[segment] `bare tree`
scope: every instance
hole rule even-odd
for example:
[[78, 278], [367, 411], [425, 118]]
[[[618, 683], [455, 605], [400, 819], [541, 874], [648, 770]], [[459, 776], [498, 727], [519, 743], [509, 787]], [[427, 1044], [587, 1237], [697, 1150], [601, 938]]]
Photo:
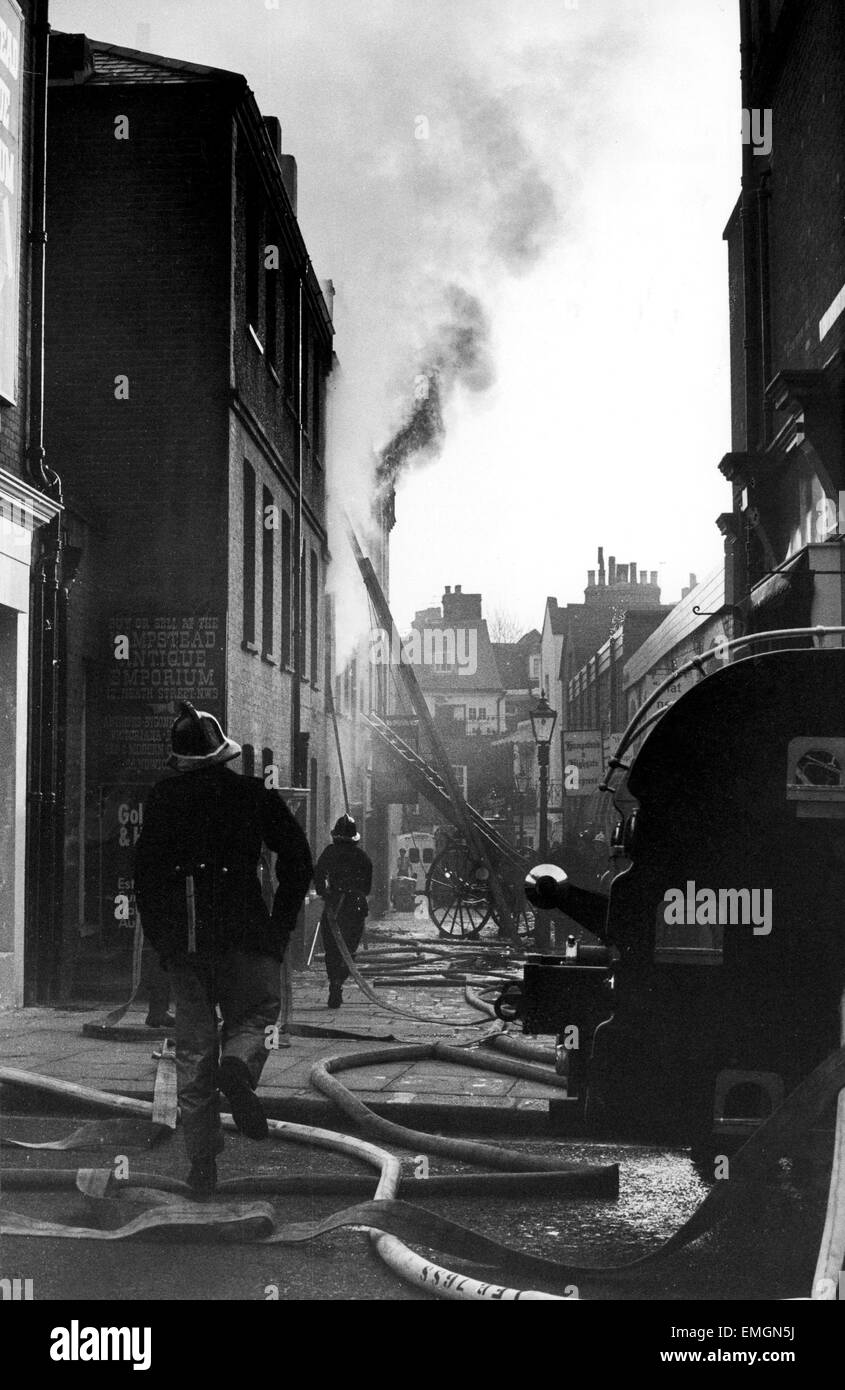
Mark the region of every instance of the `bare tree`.
[[515, 615], [511, 612], [501, 607], [496, 607], [487, 623], [491, 641], [505, 643], [515, 643], [523, 634], [524, 630]]

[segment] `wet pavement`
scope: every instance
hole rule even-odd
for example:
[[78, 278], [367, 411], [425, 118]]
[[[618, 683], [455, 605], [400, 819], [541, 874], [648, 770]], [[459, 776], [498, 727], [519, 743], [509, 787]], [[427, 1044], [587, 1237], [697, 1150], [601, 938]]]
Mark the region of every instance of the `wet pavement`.
[[[558, 1196], [466, 1197], [427, 1193], [424, 1175], [472, 1169], [425, 1152], [425, 1141], [400, 1154], [409, 1180], [401, 1196], [518, 1250], [588, 1265], [624, 1265], [654, 1251], [684, 1223], [710, 1190], [713, 1173], [696, 1165], [688, 1151], [666, 1146], [553, 1138], [546, 1121], [548, 1102], [564, 1094], [557, 1088], [432, 1061], [382, 1061], [341, 1078], [356, 1095], [414, 1129], [501, 1133], [509, 1146], [580, 1164], [620, 1164], [619, 1198], [566, 1200]], [[36, 1298], [275, 1299], [421, 1300], [428, 1295], [397, 1280], [374, 1253], [364, 1233], [341, 1230], [305, 1247], [140, 1243], [110, 1245], [4, 1236], [2, 1274], [36, 1279]], [[807, 1296], [824, 1218], [825, 1185], [819, 1174], [799, 1176], [783, 1161], [760, 1188], [738, 1195], [723, 1225], [665, 1259], [620, 1276], [596, 1275], [578, 1280], [579, 1296], [587, 1300], [695, 1300], [795, 1298]], [[325, 979], [319, 963], [295, 979], [292, 1047], [271, 1051], [259, 1091], [269, 1113], [352, 1133], [355, 1126], [309, 1084], [310, 1067], [320, 1057], [390, 1046], [386, 1041], [466, 1043], [499, 1027], [487, 1017], [472, 1014], [460, 987], [381, 986], [382, 963], [375, 954], [386, 945], [439, 943], [429, 924], [395, 917], [370, 928], [370, 949], [358, 957], [381, 998], [427, 1015], [480, 1018], [479, 1028], [459, 1030], [398, 1017], [368, 1001], [353, 983], [346, 984], [342, 1010], [325, 1009]], [[95, 1009], [26, 1009], [0, 1017], [0, 1051], [4, 1064], [114, 1092], [151, 1098], [159, 1037], [143, 1029], [140, 1042], [83, 1037], [82, 1026], [107, 1012], [101, 1004]], [[109, 1167], [122, 1154], [135, 1170], [184, 1177], [186, 1167], [179, 1133], [151, 1148], [148, 1120], [104, 1119], [101, 1115], [84, 1148], [63, 1152], [1, 1149], [3, 1168]], [[262, 1146], [228, 1135], [220, 1176], [368, 1172], [354, 1159], [274, 1141]], [[3, 1089], [3, 1139], [51, 1140], [64, 1138], [92, 1115], [46, 1094]], [[15, 1210], [69, 1223], [80, 1220], [84, 1201], [76, 1192], [12, 1191], [4, 1200]], [[272, 1201], [278, 1221], [314, 1221], [364, 1198], [318, 1195], [308, 1190]], [[501, 971], [507, 963], [494, 952], [471, 965]], [[144, 1010], [132, 1009], [123, 1024], [142, 1029]], [[361, 1034], [363, 1039], [313, 1035], [320, 1030]], [[509, 1279], [506, 1267], [496, 1277], [526, 1288], [525, 1278]]]

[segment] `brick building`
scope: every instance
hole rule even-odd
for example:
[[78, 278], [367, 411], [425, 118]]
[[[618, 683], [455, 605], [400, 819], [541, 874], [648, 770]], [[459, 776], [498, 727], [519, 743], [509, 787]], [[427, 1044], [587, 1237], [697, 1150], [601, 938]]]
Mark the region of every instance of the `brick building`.
[[553, 597], [547, 598], [541, 637], [541, 678], [543, 694], [559, 715], [550, 751], [549, 780], [551, 805], [556, 808], [549, 816], [550, 835], [555, 839], [561, 832], [564, 758], [563, 741], [569, 715], [569, 685], [578, 672], [620, 626], [629, 611], [646, 610], [659, 614], [658, 621], [669, 609], [660, 606], [660, 589], [655, 571], [638, 570], [636, 562], [620, 564], [610, 555], [606, 567], [603, 548], [598, 548], [597, 569], [588, 571], [583, 603], [569, 603], [561, 607]]
[[842, 624], [845, 619], [845, 523], [843, 453], [845, 434], [845, 131], [845, 11], [840, 0], [742, 0], [741, 12], [743, 140], [741, 193], [725, 231], [729, 257], [732, 417], [731, 449], [719, 466], [732, 485], [732, 509], [718, 520], [728, 545], [724, 596], [730, 616], [751, 631], [817, 623]]
[[[0, 1005], [22, 1004], [25, 993], [24, 977], [28, 856], [34, 845], [40, 848], [38, 887], [50, 917], [55, 861], [54, 808], [57, 771], [48, 736], [55, 714], [55, 611], [60, 603], [61, 487], [57, 475], [45, 466], [42, 432], [42, 378], [44, 165], [43, 144], [46, 97], [47, 4], [39, 0], [0, 0]], [[32, 709], [29, 694], [30, 663], [39, 708]], [[31, 779], [28, 824], [26, 788], [28, 772]]]
[[282, 152], [279, 121], [261, 116], [244, 76], [59, 34], [51, 40], [48, 161], [47, 447], [64, 465], [68, 535], [79, 564], [69, 606], [67, 645], [67, 765], [63, 939], [53, 942], [39, 994], [95, 989], [125, 963], [132, 936], [131, 851], [148, 786], [162, 774], [168, 728], [182, 697], [215, 713], [243, 747], [242, 773], [266, 776], [269, 786], [306, 788], [301, 810], [311, 839], [322, 840], [330, 811], [326, 786], [324, 577], [327, 563], [324, 454], [325, 381], [332, 363], [331, 308], [316, 279], [296, 220], [296, 163]]

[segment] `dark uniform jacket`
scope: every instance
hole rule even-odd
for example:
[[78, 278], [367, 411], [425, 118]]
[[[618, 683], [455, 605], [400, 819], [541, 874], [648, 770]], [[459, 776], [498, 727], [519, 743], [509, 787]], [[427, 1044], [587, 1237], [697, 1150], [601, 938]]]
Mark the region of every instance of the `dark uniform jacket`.
[[[268, 790], [260, 779], [242, 776], [220, 765], [176, 775], [155, 785], [146, 803], [135, 858], [135, 891], [144, 933], [164, 961], [183, 958], [188, 946], [188, 915], [186, 901], [186, 874], [194, 874], [197, 955], [214, 956], [230, 948], [282, 958], [313, 874], [312, 860], [306, 836], [278, 793]], [[264, 903], [257, 871], [263, 844], [276, 853], [277, 888], [271, 914]]]
[[340, 912], [341, 917], [365, 917], [368, 911], [366, 896], [371, 890], [373, 870], [372, 862], [360, 845], [351, 841], [333, 841], [320, 855], [314, 871], [314, 880], [317, 893], [337, 909], [340, 901], [340, 895], [344, 894]]

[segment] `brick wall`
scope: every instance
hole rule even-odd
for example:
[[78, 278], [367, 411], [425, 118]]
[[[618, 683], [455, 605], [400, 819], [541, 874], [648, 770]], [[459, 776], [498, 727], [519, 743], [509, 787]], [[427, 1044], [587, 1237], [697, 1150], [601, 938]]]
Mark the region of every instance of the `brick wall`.
[[[103, 530], [99, 582], [104, 610], [124, 603], [130, 592], [135, 607], [178, 604], [183, 610], [222, 604], [225, 575], [218, 561], [225, 549], [228, 268], [229, 221], [225, 131], [228, 123], [211, 93], [195, 88], [82, 88], [51, 87], [48, 156], [48, 212], [50, 231], [47, 284], [47, 448], [72, 497], [101, 515]], [[115, 118], [123, 114], [129, 121], [129, 140], [115, 140]], [[117, 376], [128, 377], [128, 399], [116, 399]]]
[[839, 0], [808, 0], [802, 5], [782, 69], [768, 101], [773, 110], [773, 138], [770, 213], [770, 257], [772, 284], [773, 373], [788, 368], [820, 368], [845, 340], [845, 314], [820, 342], [819, 321], [845, 283], [845, 8]]

